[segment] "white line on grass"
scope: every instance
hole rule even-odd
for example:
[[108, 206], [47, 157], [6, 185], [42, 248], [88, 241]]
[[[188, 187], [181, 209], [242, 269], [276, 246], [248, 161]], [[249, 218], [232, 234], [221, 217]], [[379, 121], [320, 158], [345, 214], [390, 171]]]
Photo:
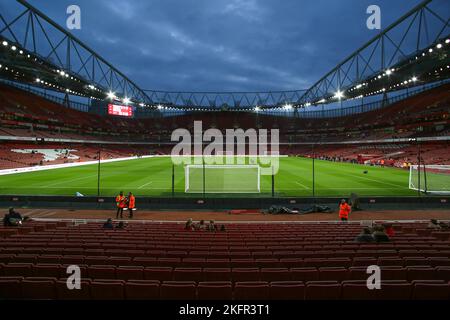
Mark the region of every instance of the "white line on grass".
[[356, 175], [351, 174], [347, 174], [349, 175], [358, 178], [364, 179], [375, 182], [387, 185], [395, 186], [395, 187], [404, 189], [408, 189], [410, 188], [401, 185], [392, 183], [386, 182], [379, 180], [369, 178]]
[[299, 185], [305, 189], [309, 190], [310, 188], [299, 182], [294, 182]]
[[46, 188], [54, 186], [61, 184], [64, 184], [76, 181], [90, 178], [99, 176], [96, 174], [94, 175], [85, 176], [74, 179], [61, 181], [47, 185], [41, 187], [43, 188]]
[[148, 185], [149, 185], [154, 182], [152, 181], [149, 182], [144, 184], [137, 188], [140, 189], [141, 189]]

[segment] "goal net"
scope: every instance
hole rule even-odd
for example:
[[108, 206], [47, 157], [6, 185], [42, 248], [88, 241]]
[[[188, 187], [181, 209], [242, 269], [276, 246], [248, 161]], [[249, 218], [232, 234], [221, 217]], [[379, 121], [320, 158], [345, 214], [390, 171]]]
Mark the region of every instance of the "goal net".
[[420, 165], [420, 167], [417, 165], [413, 165], [410, 167], [409, 188], [415, 190], [427, 193], [446, 194], [450, 194], [450, 165]]
[[260, 167], [257, 165], [187, 165], [185, 168], [185, 193], [259, 193], [260, 191]]

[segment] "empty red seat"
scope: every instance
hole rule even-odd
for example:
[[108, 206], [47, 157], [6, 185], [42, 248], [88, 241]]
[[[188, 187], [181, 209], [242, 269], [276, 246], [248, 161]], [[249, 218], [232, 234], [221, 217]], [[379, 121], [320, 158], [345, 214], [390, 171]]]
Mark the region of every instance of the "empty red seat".
[[322, 281], [338, 281], [340, 282], [348, 279], [349, 275], [348, 270], [344, 268], [325, 267], [321, 267], [320, 269], [319, 267], [319, 279]]
[[168, 281], [172, 280], [172, 268], [170, 267], [149, 267], [144, 269], [144, 279], [147, 280], [157, 280], [162, 282], [163, 281]]
[[173, 272], [173, 280], [176, 281], [194, 281], [199, 282], [197, 281], [202, 281], [203, 276], [202, 275], [202, 269], [200, 268], [175, 268]]
[[157, 267], [157, 259], [153, 257], [137, 257], [133, 259], [133, 265], [137, 266], [150, 267]]
[[216, 281], [214, 282], [199, 282], [197, 289], [197, 298], [200, 300], [232, 300], [233, 296], [232, 286], [230, 281]]
[[341, 290], [341, 286], [338, 282], [334, 281], [311, 281], [306, 283], [305, 300], [337, 300], [340, 298]]
[[355, 267], [367, 267], [371, 265], [377, 265], [377, 261], [378, 259], [374, 257], [354, 257], [353, 260], [352, 266]]
[[66, 280], [61, 280], [56, 282], [56, 289], [57, 299], [62, 300], [88, 300], [91, 298], [90, 291], [90, 285], [91, 281], [87, 280], [80, 280], [80, 289], [69, 289], [67, 285]]
[[116, 279], [116, 268], [113, 266], [106, 266], [108, 265], [102, 266], [97, 266], [93, 265], [95, 266], [89, 266], [88, 269], [88, 274], [89, 278], [94, 279]]
[[237, 300], [266, 300], [270, 298], [269, 291], [269, 285], [267, 282], [257, 281], [249, 281], [247, 282], [239, 282], [235, 283], [234, 298]]
[[232, 271], [232, 278], [234, 282], [245, 281], [258, 281], [260, 280], [260, 276], [259, 269], [257, 268], [233, 268]]
[[0, 299], [21, 299], [22, 297], [21, 281], [23, 280], [23, 277], [0, 277]]
[[33, 276], [33, 272], [32, 270], [33, 264], [29, 263], [10, 263], [8, 264], [3, 266], [3, 275], [6, 276], [14, 276], [29, 277]]
[[36, 277], [48, 277], [59, 278], [61, 274], [61, 265], [55, 264], [37, 264], [33, 266], [33, 276]]
[[276, 281], [270, 283], [269, 293], [270, 295], [270, 299], [275, 300], [304, 300], [305, 290], [305, 284], [301, 281]]
[[383, 300], [408, 300], [411, 298], [412, 288], [412, 284], [404, 282], [402, 283], [386, 283], [382, 281], [380, 290], [376, 290], [378, 297], [378, 299]]
[[99, 280], [91, 282], [90, 288], [91, 298], [95, 300], [123, 300], [125, 296], [124, 295], [124, 282], [120, 280], [113, 280], [97, 281]]
[[417, 266], [415, 267], [407, 267], [407, 273], [408, 279], [409, 281], [418, 280], [432, 280], [436, 279], [437, 275], [437, 274], [436, 270], [432, 267], [425, 267]]
[[413, 288], [412, 299], [417, 300], [448, 300], [450, 297], [449, 292], [450, 294], [450, 289], [448, 284], [446, 283], [439, 284], [439, 283], [434, 284], [430, 283], [416, 283]]
[[55, 278], [35, 277], [30, 277], [25, 279], [21, 282], [22, 292], [22, 298], [27, 299], [56, 299], [56, 291], [55, 284], [56, 280]]
[[196, 300], [196, 287], [195, 282], [189, 281], [181, 282], [183, 281], [165, 281], [160, 287], [160, 298], [164, 300]]
[[125, 283], [125, 298], [129, 300], [154, 300], [159, 299], [160, 293], [160, 285], [158, 281], [144, 280], [132, 280]]
[[314, 281], [319, 280], [319, 271], [315, 268], [293, 268], [289, 271], [291, 271], [291, 279], [295, 281], [301, 281], [305, 282], [310, 281]]
[[203, 271], [203, 281], [231, 281], [232, 277], [230, 268], [204, 268]]
[[276, 281], [287, 281], [291, 280], [291, 276], [290, 271], [286, 268], [262, 268], [260, 272], [260, 277], [261, 281], [265, 281], [269, 282]]
[[124, 266], [120, 267], [116, 267], [116, 278], [122, 280], [143, 280], [144, 276], [143, 273], [144, 267], [128, 266]]
[[368, 289], [366, 281], [356, 282], [343, 282], [341, 286], [341, 299], [346, 300], [373, 300], [378, 298], [378, 292], [383, 289]]
[[398, 257], [380, 257], [378, 260], [378, 261], [377, 265], [382, 266], [404, 266], [404, 261], [402, 258]]

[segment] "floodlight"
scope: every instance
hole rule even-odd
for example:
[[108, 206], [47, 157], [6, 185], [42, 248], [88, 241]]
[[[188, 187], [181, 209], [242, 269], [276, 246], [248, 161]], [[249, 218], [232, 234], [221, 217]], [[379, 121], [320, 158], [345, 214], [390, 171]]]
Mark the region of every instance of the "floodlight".
[[107, 93], [107, 97], [110, 99], [114, 99], [115, 97], [115, 93], [114, 93], [110, 91], [110, 92]]
[[126, 104], [130, 104], [131, 100], [127, 97], [126, 96], [123, 100], [123, 103]]
[[440, 44], [437, 44], [436, 48], [439, 49], [443, 48], [442, 47], [442, 44], [438, 43]]
[[339, 89], [335, 94], [334, 98], [336, 98], [340, 100], [340, 99], [344, 97], [343, 91], [342, 93]]
[[414, 82], [416, 82], [418, 80], [417, 77], [414, 76], [414, 78], [413, 76], [411, 80]]
[[386, 75], [388, 75], [392, 74], [392, 72], [389, 68], [387, 71], [386, 69]]

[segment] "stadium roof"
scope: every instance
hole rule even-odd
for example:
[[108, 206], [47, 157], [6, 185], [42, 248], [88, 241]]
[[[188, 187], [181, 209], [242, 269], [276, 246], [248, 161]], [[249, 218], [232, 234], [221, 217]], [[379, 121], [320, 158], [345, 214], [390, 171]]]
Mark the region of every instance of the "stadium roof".
[[335, 67], [307, 90], [260, 92], [173, 92], [149, 90], [143, 90], [126, 76], [89, 47], [37, 9], [23, 0], [17, 0], [23, 7], [23, 12], [8, 22], [0, 13], [0, 75], [5, 78], [65, 93], [100, 100], [115, 98], [127, 103], [162, 109], [167, 108], [185, 110], [239, 110], [292, 109], [381, 94], [449, 78], [450, 72], [450, 35], [449, 12], [439, 12], [433, 7], [433, 0], [426, 0], [411, 10]]

